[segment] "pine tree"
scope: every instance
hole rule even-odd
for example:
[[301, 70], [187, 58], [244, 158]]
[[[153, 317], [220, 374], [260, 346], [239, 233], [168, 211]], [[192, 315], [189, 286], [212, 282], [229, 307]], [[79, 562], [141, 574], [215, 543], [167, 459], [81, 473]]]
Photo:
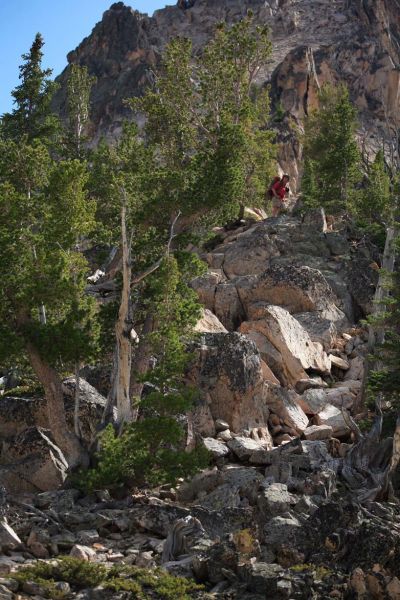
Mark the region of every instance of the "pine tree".
[[304, 161], [303, 172], [301, 183], [301, 190], [303, 203], [306, 207], [311, 208], [317, 208], [319, 200], [319, 193], [317, 184], [316, 165], [314, 161], [307, 157]]
[[376, 155], [374, 160], [367, 170], [366, 179], [366, 183], [356, 206], [356, 210], [357, 216], [365, 222], [377, 222], [382, 224], [387, 218], [392, 211], [391, 206], [392, 195], [390, 175], [386, 167], [385, 162], [384, 154], [381, 149]]
[[[304, 153], [306, 184], [306, 195], [308, 203], [322, 205], [334, 211], [343, 210], [351, 212], [354, 204], [355, 186], [362, 178], [360, 166], [360, 154], [355, 136], [357, 124], [357, 112], [350, 100], [349, 93], [346, 87], [342, 85], [338, 86], [326, 85], [322, 89], [319, 95], [319, 107], [306, 119], [304, 139]], [[312, 168], [312, 188], [310, 191], [310, 168]]]
[[42, 69], [43, 50], [44, 41], [40, 33], [37, 33], [30, 49], [29, 53], [22, 55], [24, 62], [20, 67], [20, 84], [12, 93], [16, 107], [11, 113], [7, 113], [2, 116], [2, 135], [15, 140], [25, 135], [29, 141], [40, 139], [49, 142], [53, 139], [59, 128], [58, 118], [51, 114], [50, 105], [52, 97], [57, 85], [49, 79], [52, 69]]
[[[54, 162], [45, 146], [40, 142], [31, 142], [4, 140], [0, 142], [0, 209], [3, 216], [0, 223], [0, 259], [3, 269], [0, 297], [0, 319], [2, 331], [0, 338], [0, 355], [10, 360], [25, 354], [44, 389], [53, 436], [72, 466], [84, 460], [84, 453], [77, 438], [67, 429], [59, 369], [72, 365], [77, 361], [92, 356], [96, 349], [96, 331], [95, 308], [91, 300], [84, 296], [86, 262], [75, 246], [76, 237], [88, 234], [93, 227], [94, 205], [87, 197], [85, 190], [87, 175], [85, 166], [77, 161]], [[40, 306], [46, 307], [46, 320], [42, 318]]]
[[89, 121], [89, 115], [90, 93], [96, 78], [89, 75], [87, 67], [71, 64], [69, 71], [67, 85], [67, 106], [68, 120], [66, 144], [70, 155], [75, 158], [83, 158], [84, 153], [83, 146], [86, 140], [86, 131]]
[[143, 98], [132, 101], [130, 106], [146, 115], [146, 133], [148, 144], [160, 160], [152, 175], [154, 205], [158, 211], [154, 216], [173, 215], [180, 211], [184, 215], [201, 216], [219, 222], [237, 215], [239, 209], [246, 201], [257, 206], [262, 205], [266, 188], [270, 180], [274, 162], [274, 151], [271, 133], [268, 129], [269, 101], [267, 90], [256, 90], [255, 79], [260, 69], [270, 55], [271, 47], [266, 28], [255, 26], [251, 15], [232, 26], [221, 25], [201, 55], [192, 56], [192, 47], [190, 41], [183, 39], [172, 40], [166, 49], [161, 69], [156, 78], [154, 89], [148, 90]]

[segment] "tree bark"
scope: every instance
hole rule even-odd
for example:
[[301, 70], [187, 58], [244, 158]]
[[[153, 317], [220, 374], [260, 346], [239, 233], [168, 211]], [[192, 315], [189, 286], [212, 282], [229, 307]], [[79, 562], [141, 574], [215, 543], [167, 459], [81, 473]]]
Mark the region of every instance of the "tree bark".
[[79, 363], [76, 363], [75, 368], [75, 387], [74, 410], [74, 431], [79, 440], [81, 437], [80, 420], [79, 416], [80, 406], [80, 367]]
[[[147, 315], [141, 332], [138, 346], [132, 362], [131, 377], [131, 389], [130, 393], [131, 397], [140, 400], [144, 384], [143, 382], [138, 381], [138, 376], [142, 376], [149, 370], [150, 366], [151, 351], [148, 339], [147, 337], [153, 328], [153, 319], [151, 315]], [[138, 410], [136, 407], [133, 412], [133, 417], [136, 421], [138, 414]]]
[[[385, 278], [388, 273], [393, 273], [395, 262], [395, 250], [394, 241], [396, 234], [396, 228], [390, 225], [387, 229], [386, 238], [381, 270], [373, 302], [372, 317], [377, 318], [385, 312], [384, 298], [388, 294], [385, 285]], [[383, 323], [379, 328], [373, 324], [369, 324], [368, 346], [369, 354], [375, 356], [374, 352], [376, 345], [381, 345], [384, 341], [384, 334]], [[364, 408], [366, 398], [368, 377], [370, 371], [379, 369], [381, 364], [379, 358], [370, 359], [366, 358], [362, 384], [361, 404], [360, 409]]]
[[84, 466], [88, 466], [88, 457], [86, 452], [75, 434], [69, 431], [66, 420], [64, 402], [64, 395], [62, 389], [62, 383], [57, 373], [40, 354], [38, 350], [31, 342], [26, 342], [26, 348], [31, 365], [41, 384], [44, 386], [49, 425], [55, 442], [63, 453], [70, 467]]
[[[103, 416], [103, 423], [110, 422], [112, 418], [112, 406], [117, 405], [117, 424], [120, 432], [124, 422], [131, 422], [137, 418], [137, 412], [133, 409], [131, 399], [134, 395], [141, 396], [142, 384], [136, 382], [133, 390], [131, 385], [132, 375], [132, 334], [136, 335], [132, 323], [131, 288], [138, 284], [158, 269], [164, 257], [162, 257], [143, 272], [132, 276], [131, 257], [131, 246], [127, 236], [126, 215], [127, 210], [125, 193], [122, 189], [121, 222], [122, 284], [121, 298], [118, 318], [115, 326], [116, 340], [111, 378], [111, 386]], [[141, 374], [148, 370], [149, 352], [145, 339], [142, 348], [138, 350], [138, 362], [136, 366]], [[165, 252], [165, 257], [170, 253], [173, 240], [175, 236], [175, 227], [180, 217], [180, 210], [171, 222], [170, 233]]]
[[131, 339], [131, 320], [130, 291], [132, 271], [130, 257], [130, 246], [127, 235], [126, 218], [126, 201], [124, 196], [121, 208], [121, 230], [122, 252], [122, 272], [123, 280], [120, 305], [118, 319], [115, 326], [116, 340], [116, 375], [115, 388], [117, 411], [117, 421], [120, 428], [124, 422], [132, 420], [133, 416], [132, 408], [130, 398], [130, 384], [132, 352]]
[[[393, 243], [394, 241], [396, 232], [395, 227], [391, 226], [387, 228], [387, 232], [381, 270], [374, 298], [373, 316], [378, 317], [385, 312], [385, 307], [383, 303], [385, 296], [387, 296], [387, 290], [385, 287], [385, 276], [389, 273], [393, 273], [395, 261], [395, 248]], [[376, 329], [373, 325], [369, 327], [369, 333], [368, 346], [370, 351], [373, 351], [375, 346], [384, 342], [384, 329], [381, 327]]]

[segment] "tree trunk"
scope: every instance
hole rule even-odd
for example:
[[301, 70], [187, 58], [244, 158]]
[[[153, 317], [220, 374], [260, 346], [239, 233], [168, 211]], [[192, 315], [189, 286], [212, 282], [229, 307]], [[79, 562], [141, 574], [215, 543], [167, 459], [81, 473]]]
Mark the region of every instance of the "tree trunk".
[[26, 348], [31, 365], [40, 382], [44, 386], [46, 400], [49, 425], [56, 444], [62, 451], [70, 467], [75, 467], [80, 465], [84, 466], [88, 466], [88, 457], [77, 436], [68, 429], [65, 413], [64, 398], [61, 381], [56, 371], [41, 356], [37, 348], [32, 343], [26, 342]]
[[[153, 328], [153, 319], [151, 315], [147, 315], [140, 336], [140, 338], [132, 364], [131, 375], [131, 386], [130, 393], [131, 397], [140, 400], [143, 389], [144, 383], [138, 381], [138, 377], [143, 375], [150, 369], [151, 349], [147, 337]], [[136, 407], [133, 412], [133, 419], [136, 420], [138, 415], [138, 410]]]
[[118, 346], [116, 342], [115, 346], [113, 356], [112, 368], [110, 380], [110, 388], [107, 396], [107, 400], [106, 405], [103, 412], [102, 419], [102, 424], [108, 424], [113, 422], [113, 409], [115, 405], [116, 401], [116, 382], [117, 378], [118, 358]]
[[116, 375], [115, 388], [117, 411], [117, 421], [120, 427], [127, 421], [131, 421], [133, 416], [130, 398], [130, 387], [131, 365], [132, 350], [131, 341], [131, 318], [130, 295], [131, 276], [130, 247], [127, 236], [126, 219], [126, 202], [124, 197], [121, 209], [121, 230], [122, 252], [122, 269], [123, 281], [118, 319], [115, 326], [116, 340]]
[[[395, 262], [395, 248], [394, 241], [396, 234], [396, 228], [390, 225], [387, 229], [386, 238], [381, 270], [377, 286], [374, 297], [372, 313], [373, 318], [377, 318], [384, 313], [385, 309], [383, 302], [387, 292], [385, 285], [385, 279], [388, 273], [393, 273]], [[370, 355], [376, 356], [374, 352], [376, 345], [381, 345], [384, 341], [384, 333], [383, 324], [377, 327], [376, 325], [370, 323], [369, 327], [368, 348]], [[366, 358], [362, 384], [362, 391], [360, 405], [360, 410], [365, 406], [368, 378], [370, 370], [377, 370], [381, 367], [378, 357], [373, 360]]]
[[[394, 241], [396, 232], [395, 227], [392, 226], [387, 228], [387, 232], [381, 270], [374, 298], [373, 316], [378, 317], [385, 312], [385, 307], [383, 301], [388, 292], [385, 286], [385, 277], [394, 271], [395, 257], [395, 250]], [[376, 345], [384, 343], [384, 329], [381, 327], [376, 328], [372, 324], [369, 328], [369, 332], [368, 347], [370, 351], [373, 351]]]
[[76, 436], [81, 440], [81, 434], [79, 414], [80, 408], [80, 364], [76, 362], [75, 369], [75, 388], [74, 411], [74, 431]]

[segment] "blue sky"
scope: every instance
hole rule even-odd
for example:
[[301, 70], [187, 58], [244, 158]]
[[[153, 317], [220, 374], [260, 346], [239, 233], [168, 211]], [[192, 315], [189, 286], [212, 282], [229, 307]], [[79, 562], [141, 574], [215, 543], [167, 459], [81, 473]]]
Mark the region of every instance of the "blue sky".
[[[109, 8], [114, 0], [0, 0], [0, 114], [10, 110], [12, 106], [11, 90], [18, 85], [18, 67], [21, 63], [21, 55], [28, 51], [35, 35], [39, 31], [45, 39], [44, 54], [44, 66], [52, 68], [54, 76], [58, 75], [66, 65], [66, 54], [77, 46], [83, 38], [90, 34], [93, 27], [101, 18], [103, 12]], [[168, 4], [176, 4], [174, 0], [125, 0], [125, 3], [140, 11], [150, 14]]]

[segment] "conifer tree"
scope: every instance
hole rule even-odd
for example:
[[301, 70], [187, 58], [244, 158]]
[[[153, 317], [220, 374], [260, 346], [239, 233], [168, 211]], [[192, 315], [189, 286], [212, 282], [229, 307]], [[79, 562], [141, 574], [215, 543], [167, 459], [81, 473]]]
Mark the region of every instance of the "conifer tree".
[[304, 147], [305, 170], [304, 174], [306, 202], [312, 205], [322, 205], [334, 211], [345, 210], [351, 212], [354, 204], [355, 186], [362, 178], [360, 167], [360, 154], [355, 136], [357, 124], [357, 112], [350, 100], [349, 93], [346, 87], [342, 85], [337, 86], [325, 85], [319, 95], [319, 108], [311, 113], [305, 122]]
[[39, 140], [50, 142], [59, 129], [58, 119], [51, 113], [50, 104], [57, 85], [50, 78], [52, 69], [43, 69], [42, 65], [44, 41], [40, 33], [37, 33], [30, 49], [29, 53], [22, 55], [24, 62], [19, 68], [21, 84], [12, 91], [15, 107], [11, 113], [7, 113], [2, 116], [2, 132], [5, 136], [15, 140], [25, 135], [28, 141]]
[[192, 56], [192, 46], [189, 40], [177, 38], [171, 41], [166, 50], [160, 71], [156, 76], [154, 88], [147, 91], [143, 97], [130, 102], [134, 110], [143, 112], [146, 118], [146, 140], [159, 159], [158, 167], [153, 174], [153, 198], [158, 210], [153, 217], [177, 214], [178, 209], [185, 215], [201, 215], [219, 221], [236, 216], [240, 207], [246, 202], [258, 206], [262, 204], [274, 163], [274, 151], [271, 133], [268, 129], [269, 111], [268, 90], [256, 89], [255, 81], [261, 67], [269, 57], [271, 50], [267, 29], [255, 25], [250, 13], [246, 18], [232, 26], [221, 25], [201, 55]]
[[66, 142], [69, 153], [76, 158], [82, 158], [84, 153], [83, 146], [86, 140], [86, 130], [89, 122], [90, 106], [90, 93], [96, 78], [89, 75], [87, 67], [73, 64], [70, 67], [67, 84], [67, 111], [68, 115], [67, 136]]
[[48, 78], [50, 72], [41, 69], [43, 39], [38, 34], [29, 54], [24, 56], [25, 63], [21, 67], [21, 85], [13, 93], [18, 107], [9, 115], [4, 116], [0, 142], [0, 209], [3, 217], [0, 221], [0, 261], [4, 269], [0, 294], [0, 320], [1, 324], [0, 355], [10, 362], [25, 355], [44, 389], [51, 428], [55, 441], [64, 453], [71, 466], [84, 462], [86, 455], [77, 436], [67, 430], [60, 371], [94, 355], [97, 343], [95, 309], [93, 301], [84, 295], [86, 262], [76, 245], [77, 240], [89, 234], [94, 228], [94, 204], [86, 194], [87, 169], [85, 164], [77, 160], [56, 161], [50, 151], [51, 138], [58, 127], [50, 111], [52, 85]]
[[[76, 161], [63, 161], [57, 164], [51, 159], [45, 146], [39, 142], [30, 144], [7, 140], [0, 143], [0, 200], [2, 217], [0, 225], [0, 259], [3, 269], [0, 296], [0, 319], [2, 331], [0, 342], [0, 354], [10, 360], [13, 355], [17, 359], [22, 354], [26, 355], [45, 392], [53, 437], [71, 464], [78, 464], [84, 456], [78, 439], [67, 430], [59, 369], [94, 354], [96, 344], [94, 306], [84, 294], [86, 263], [75, 247], [76, 235], [86, 235], [93, 227], [93, 204], [87, 199], [85, 191], [86, 177], [85, 167]], [[46, 323], [41, 319], [39, 308], [43, 303], [46, 307]]]
[[376, 155], [374, 161], [369, 166], [366, 175], [366, 182], [362, 191], [359, 195], [359, 200], [355, 207], [357, 215], [361, 220], [367, 223], [382, 223], [386, 222], [393, 211], [393, 206], [391, 206], [393, 198], [391, 191], [391, 181], [390, 174], [385, 164], [384, 152], [381, 149]]

